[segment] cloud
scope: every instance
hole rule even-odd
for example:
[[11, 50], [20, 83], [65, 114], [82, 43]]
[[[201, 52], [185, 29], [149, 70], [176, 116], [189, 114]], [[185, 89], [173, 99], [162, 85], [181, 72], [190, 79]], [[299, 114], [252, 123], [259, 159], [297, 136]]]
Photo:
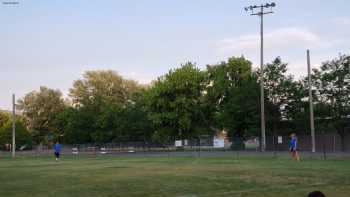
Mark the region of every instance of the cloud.
[[157, 77], [152, 76], [149, 74], [144, 73], [130, 72], [121, 72], [121, 75], [126, 78], [128, 79], [132, 79], [137, 81], [142, 84], [148, 84]]
[[[285, 28], [281, 28], [268, 31], [264, 34], [264, 63], [272, 61], [275, 57], [280, 56], [284, 62], [289, 63], [289, 73], [295, 75], [297, 78], [306, 74], [306, 49], [317, 49], [318, 53], [330, 50], [337, 44], [336, 40], [328, 39], [314, 32], [304, 28], [294, 27], [289, 27]], [[254, 67], [259, 67], [260, 63], [260, 34], [249, 34], [236, 37], [237, 38], [228, 38], [217, 41], [215, 50], [217, 59], [221, 60], [231, 56], [239, 56], [243, 54], [245, 57], [252, 61]], [[318, 57], [312, 53], [312, 64], [320, 64], [324, 58]]]
[[350, 25], [350, 17], [337, 17], [333, 19], [333, 22], [338, 25]]
[[[301, 28], [291, 27], [289, 28], [282, 28], [271, 31], [264, 34], [264, 48], [270, 50], [275, 50], [279, 51], [285, 49], [289, 49], [293, 47], [320, 47], [329, 45], [329, 43], [322, 43], [320, 37], [316, 34], [310, 31]], [[227, 53], [248, 52], [253, 50], [255, 51], [259, 49], [260, 40], [260, 36], [257, 34], [253, 35], [243, 35], [236, 38], [227, 38], [219, 41], [217, 46], [220, 52]]]

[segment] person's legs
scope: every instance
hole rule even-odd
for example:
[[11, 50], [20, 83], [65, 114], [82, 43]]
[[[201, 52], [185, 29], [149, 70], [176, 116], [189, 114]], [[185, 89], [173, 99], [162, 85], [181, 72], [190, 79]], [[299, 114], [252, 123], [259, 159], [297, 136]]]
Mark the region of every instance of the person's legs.
[[58, 161], [59, 157], [59, 153], [57, 152], [55, 152], [56, 161]]
[[298, 161], [300, 161], [300, 157], [297, 151], [295, 151], [295, 159]]
[[295, 152], [296, 151], [292, 150], [292, 159], [295, 160], [296, 160]]
[[293, 160], [294, 158], [294, 154], [292, 150], [289, 150], [289, 155], [290, 155]]

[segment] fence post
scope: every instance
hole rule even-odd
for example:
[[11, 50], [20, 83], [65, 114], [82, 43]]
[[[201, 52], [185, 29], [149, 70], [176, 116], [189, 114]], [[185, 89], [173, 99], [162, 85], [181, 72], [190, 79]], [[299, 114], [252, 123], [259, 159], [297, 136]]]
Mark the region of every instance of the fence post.
[[337, 136], [333, 135], [333, 152], [336, 152], [336, 137]]
[[276, 149], [275, 135], [272, 136], [273, 141], [272, 139], [273, 143], [273, 152], [275, 158], [277, 156]]
[[323, 144], [323, 152], [324, 160], [326, 160], [326, 147], [324, 142]]
[[201, 157], [201, 138], [199, 136], [199, 157]]

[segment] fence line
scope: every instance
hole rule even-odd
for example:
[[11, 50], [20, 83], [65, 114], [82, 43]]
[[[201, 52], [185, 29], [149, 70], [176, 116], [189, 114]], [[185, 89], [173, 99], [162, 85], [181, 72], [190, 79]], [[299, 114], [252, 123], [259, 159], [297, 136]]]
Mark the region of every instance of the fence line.
[[[150, 141], [105, 143], [85, 144], [62, 144], [62, 152], [65, 154], [102, 154], [125, 153], [131, 153], [138, 152], [136, 153], [159, 152], [213, 152], [238, 151], [259, 152], [259, 138], [251, 138], [242, 142], [236, 138], [230, 138], [226, 137], [221, 139], [217, 139], [214, 137], [206, 137], [194, 139], [176, 141], [165, 143], [158, 143]], [[341, 140], [340, 135], [316, 135], [316, 151], [320, 153], [324, 152], [333, 153], [344, 151], [350, 151], [350, 135], [345, 137], [344, 140], [345, 145], [342, 151]], [[267, 136], [266, 150], [275, 152], [282, 151], [288, 151], [289, 136]], [[34, 145], [31, 150], [22, 151], [18, 151], [19, 155], [22, 152], [27, 154], [38, 155], [52, 154], [52, 149], [50, 145]], [[311, 151], [311, 137], [304, 135], [298, 137], [298, 147], [300, 151]], [[2, 153], [6, 153], [6, 151], [2, 151]]]

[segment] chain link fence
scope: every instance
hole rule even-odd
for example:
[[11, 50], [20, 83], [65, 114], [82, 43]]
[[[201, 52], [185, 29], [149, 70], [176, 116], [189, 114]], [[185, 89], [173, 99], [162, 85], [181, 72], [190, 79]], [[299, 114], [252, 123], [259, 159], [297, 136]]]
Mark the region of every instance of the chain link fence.
[[[240, 152], [261, 154], [260, 149], [259, 137], [254, 137], [243, 140], [239, 138], [233, 138], [225, 137], [217, 138], [214, 136], [203, 136], [193, 139], [175, 140], [171, 140], [162, 143], [151, 141], [123, 142], [107, 143], [75, 144], [62, 144], [62, 153], [66, 155], [101, 155], [110, 154], [121, 155], [125, 154], [132, 155], [176, 155], [199, 155], [203, 154], [217, 156], [228, 154], [232, 154], [232, 152]], [[327, 153], [350, 152], [350, 135], [344, 138], [344, 151], [342, 148], [341, 139], [339, 135], [316, 135], [316, 151], [319, 153]], [[267, 153], [276, 152], [283, 152], [288, 151], [289, 136], [267, 136], [266, 141], [266, 149]], [[17, 151], [17, 154], [30, 155], [51, 155], [53, 152], [52, 145], [44, 145], [35, 145], [29, 150]], [[311, 136], [298, 136], [298, 147], [301, 152], [311, 152]], [[1, 150], [0, 154], [9, 154], [10, 150]]]
[[[342, 143], [342, 141], [341, 136], [336, 134], [332, 134], [334, 135], [316, 135], [315, 138], [316, 152], [350, 152], [350, 135], [345, 136]], [[288, 151], [289, 136], [268, 136], [266, 139], [266, 150], [269, 151]], [[301, 151], [311, 151], [312, 149], [311, 140], [311, 136], [305, 135], [301, 135], [303, 136], [298, 136], [298, 149]], [[343, 146], [342, 145], [344, 142]]]

